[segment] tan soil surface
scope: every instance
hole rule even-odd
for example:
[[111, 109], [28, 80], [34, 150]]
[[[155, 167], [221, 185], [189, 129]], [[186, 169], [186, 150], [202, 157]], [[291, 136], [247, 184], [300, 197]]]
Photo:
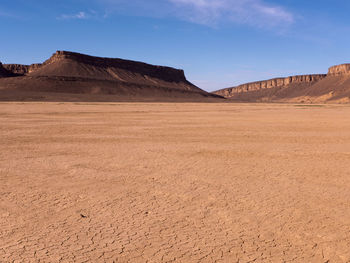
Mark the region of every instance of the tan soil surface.
[[350, 107], [345, 105], [330, 105], [206, 104], [50, 103], [0, 103], [0, 262], [350, 262]]

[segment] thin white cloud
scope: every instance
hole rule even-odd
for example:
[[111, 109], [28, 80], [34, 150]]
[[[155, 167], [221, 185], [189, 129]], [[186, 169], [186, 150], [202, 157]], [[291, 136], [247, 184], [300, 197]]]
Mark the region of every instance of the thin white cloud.
[[288, 25], [294, 22], [294, 15], [286, 10], [281, 6], [269, 4], [261, 0], [167, 0], [177, 7], [178, 11], [177, 15], [181, 16], [184, 19], [197, 23], [211, 25], [226, 22], [232, 22], [242, 24], [248, 24], [260, 27]]
[[109, 11], [115, 10], [119, 12], [146, 16], [167, 17], [172, 16], [189, 22], [211, 26], [216, 26], [223, 23], [246, 24], [258, 27], [277, 27], [286, 26], [292, 24], [295, 19], [295, 15], [280, 5], [272, 4], [268, 3], [267, 0], [150, 0], [146, 1], [142, 0], [96, 0], [105, 4], [110, 7]]
[[67, 20], [74, 19], [86, 19], [90, 18], [90, 15], [85, 12], [81, 11], [75, 14], [62, 14], [62, 15], [57, 18], [59, 19]]

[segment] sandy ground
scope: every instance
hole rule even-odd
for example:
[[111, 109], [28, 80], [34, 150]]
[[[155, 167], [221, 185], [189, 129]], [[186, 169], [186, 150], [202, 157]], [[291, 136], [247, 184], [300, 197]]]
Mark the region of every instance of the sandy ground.
[[263, 104], [136, 104], [32, 103], [0, 103], [0, 262], [350, 262], [350, 106], [333, 105], [315, 106]]

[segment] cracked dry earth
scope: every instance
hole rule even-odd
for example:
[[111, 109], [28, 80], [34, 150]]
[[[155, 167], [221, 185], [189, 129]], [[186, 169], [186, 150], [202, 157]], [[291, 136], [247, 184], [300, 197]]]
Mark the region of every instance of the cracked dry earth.
[[350, 262], [350, 106], [326, 105], [318, 107], [296, 105], [240, 104], [135, 104], [33, 103], [0, 103], [0, 262]]

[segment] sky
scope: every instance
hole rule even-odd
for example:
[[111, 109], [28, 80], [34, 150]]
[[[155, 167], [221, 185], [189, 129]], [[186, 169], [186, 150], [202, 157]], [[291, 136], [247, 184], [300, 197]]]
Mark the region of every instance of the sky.
[[0, 0], [0, 62], [5, 63], [32, 64], [42, 62], [47, 59], [57, 50], [68, 50], [97, 56], [121, 58], [184, 69], [188, 80], [205, 90], [212, 91], [248, 82], [292, 75], [316, 73], [326, 73], [329, 66], [350, 62], [350, 0], [184, 0], [23, 0]]

